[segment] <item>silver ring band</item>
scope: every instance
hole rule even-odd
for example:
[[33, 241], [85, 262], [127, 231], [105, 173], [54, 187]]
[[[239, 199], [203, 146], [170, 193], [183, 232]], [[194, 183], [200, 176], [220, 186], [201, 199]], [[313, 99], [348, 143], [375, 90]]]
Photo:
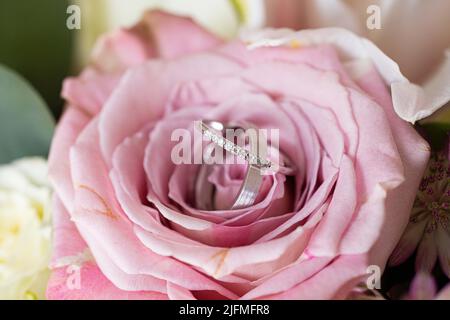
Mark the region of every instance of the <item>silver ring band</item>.
[[[233, 210], [245, 208], [253, 205], [258, 195], [264, 176], [269, 172], [280, 172], [287, 175], [292, 174], [294, 170], [289, 167], [275, 165], [272, 161], [265, 159], [267, 145], [259, 143], [259, 135], [249, 135], [249, 144], [250, 148], [253, 152], [247, 150], [237, 145], [223, 136], [225, 129], [241, 129], [245, 130], [256, 129], [249, 125], [225, 125], [217, 121], [200, 121], [196, 123], [195, 128], [201, 132], [203, 136], [210, 140], [212, 143], [208, 145], [203, 156], [208, 163], [212, 152], [216, 145], [247, 162], [247, 169], [245, 177], [240, 189], [230, 209]], [[203, 165], [198, 173], [195, 191], [196, 200], [196, 204], [198, 208], [206, 210], [214, 210], [213, 198], [214, 188], [211, 183], [207, 182], [207, 177], [211, 174], [212, 167], [207, 165]], [[277, 170], [273, 169], [277, 166]]]

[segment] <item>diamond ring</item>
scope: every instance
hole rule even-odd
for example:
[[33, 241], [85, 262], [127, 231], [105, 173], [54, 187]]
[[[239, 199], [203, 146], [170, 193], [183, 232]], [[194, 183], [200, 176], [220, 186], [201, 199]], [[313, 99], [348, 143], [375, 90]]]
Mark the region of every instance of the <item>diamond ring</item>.
[[[240, 146], [224, 136], [225, 130], [230, 129], [234, 130], [241, 129], [241, 133], [247, 132], [251, 129], [257, 130], [249, 124], [234, 125], [230, 124], [225, 125], [217, 121], [199, 121], [195, 123], [195, 128], [201, 132], [203, 136], [212, 143], [208, 145], [203, 155], [204, 159], [207, 163], [211, 163], [212, 152], [217, 146], [247, 163], [247, 169], [244, 180], [236, 197], [233, 204], [230, 209], [233, 210], [245, 208], [253, 205], [258, 195], [261, 184], [265, 175], [272, 174], [279, 172], [286, 175], [292, 175], [294, 171], [290, 166], [281, 166], [265, 158], [267, 151], [267, 145], [261, 142], [261, 136], [248, 134], [248, 143], [250, 150]], [[213, 199], [214, 188], [207, 179], [212, 170], [212, 166], [208, 165], [203, 165], [198, 173], [195, 193], [196, 197], [197, 207], [204, 210], [214, 210]]]

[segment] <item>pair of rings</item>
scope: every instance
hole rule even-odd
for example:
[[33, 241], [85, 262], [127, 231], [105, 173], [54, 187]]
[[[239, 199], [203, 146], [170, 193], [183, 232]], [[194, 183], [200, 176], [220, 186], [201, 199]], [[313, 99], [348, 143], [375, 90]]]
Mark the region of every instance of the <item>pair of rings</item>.
[[[285, 175], [293, 175], [294, 171], [293, 167], [289, 165], [281, 165], [272, 161], [267, 158], [267, 141], [261, 141], [264, 137], [260, 134], [246, 134], [244, 140], [248, 137], [248, 149], [235, 143], [225, 136], [226, 129], [239, 130], [240, 134], [249, 132], [249, 129], [255, 129], [251, 132], [258, 132], [256, 128], [249, 124], [242, 123], [238, 124], [227, 123], [226, 125], [218, 121], [199, 121], [195, 123], [195, 129], [199, 130], [206, 139], [211, 142], [204, 150], [203, 157], [204, 162], [211, 163], [212, 151], [218, 147], [244, 161], [247, 165], [245, 177], [232, 205], [229, 209], [233, 210], [245, 208], [252, 206], [256, 201], [264, 176], [279, 172]], [[213, 165], [203, 164], [200, 169], [197, 176], [195, 191], [196, 204], [197, 208], [204, 210], [215, 210], [213, 200], [215, 187], [207, 180], [212, 171]]]

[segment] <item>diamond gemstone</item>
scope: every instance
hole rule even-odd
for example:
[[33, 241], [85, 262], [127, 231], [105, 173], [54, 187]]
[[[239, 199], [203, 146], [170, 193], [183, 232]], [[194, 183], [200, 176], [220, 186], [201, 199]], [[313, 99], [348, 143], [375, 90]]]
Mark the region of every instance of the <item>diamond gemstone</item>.
[[212, 134], [210, 131], [205, 131], [204, 134], [205, 137], [209, 139], [211, 138]]
[[217, 145], [218, 145], [227, 151], [247, 161], [251, 164], [263, 168], [270, 168], [272, 165], [271, 161], [266, 160], [259, 157], [251, 153], [247, 150], [239, 146], [235, 145], [235, 144], [219, 135], [216, 134], [207, 129], [202, 129], [203, 135], [211, 141]]
[[231, 142], [227, 141], [225, 144], [225, 148], [227, 151], [231, 151], [233, 147], [233, 144]]

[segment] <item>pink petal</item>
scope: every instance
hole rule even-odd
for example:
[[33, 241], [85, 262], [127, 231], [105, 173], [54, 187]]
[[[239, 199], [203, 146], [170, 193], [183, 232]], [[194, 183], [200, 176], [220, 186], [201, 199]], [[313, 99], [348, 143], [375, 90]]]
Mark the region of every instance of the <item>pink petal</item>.
[[311, 277], [322, 269], [326, 267], [328, 263], [333, 259], [329, 258], [324, 258], [314, 257], [310, 259], [296, 262], [286, 267], [275, 273], [257, 281], [259, 285], [240, 298], [246, 300], [260, 299], [270, 295], [282, 293], [301, 283]]
[[91, 68], [88, 68], [79, 75], [80, 76], [65, 79], [63, 84], [62, 95], [65, 100], [71, 105], [79, 108], [90, 117], [92, 117], [99, 113], [121, 78], [122, 73], [102, 74]]
[[272, 273], [276, 270], [288, 265], [297, 259], [305, 248], [311, 233], [314, 227], [320, 219], [322, 212], [318, 212], [312, 217], [308, 221], [304, 226], [298, 227], [286, 236], [266, 242], [239, 247], [229, 248], [211, 247], [191, 241], [168, 241], [164, 235], [148, 233], [138, 228], [137, 234], [143, 243], [153, 251], [165, 256], [171, 256], [190, 265], [200, 268], [209, 275], [219, 279], [229, 275], [236, 274], [244, 278], [251, 280], [257, 279]]
[[416, 262], [415, 267], [416, 265], [416, 271], [419, 271], [427, 273], [431, 273], [436, 263], [437, 257], [437, 252], [436, 237], [434, 233], [429, 233], [425, 232], [421, 240], [417, 251]]
[[450, 285], [447, 285], [445, 288], [440, 291], [436, 298], [436, 300], [450, 300]]
[[[230, 297], [234, 296], [231, 292], [203, 276], [191, 268], [173, 259], [159, 255], [148, 249], [139, 241], [134, 232], [134, 228], [119, 205], [109, 179], [105, 164], [99, 152], [98, 141], [98, 121], [94, 120], [83, 132], [72, 149], [71, 160], [72, 175], [76, 185], [75, 192], [76, 205], [72, 217], [76, 223], [81, 234], [88, 244], [94, 256], [105, 274], [113, 273], [118, 269], [131, 276], [146, 276], [172, 282], [188, 289], [218, 291], [225, 296]], [[117, 280], [114, 276], [111, 281]], [[152, 291], [151, 286], [147, 290]]]
[[71, 146], [73, 145], [82, 129], [86, 126], [90, 119], [89, 117], [77, 108], [69, 106], [62, 117], [57, 127], [52, 143], [49, 158], [49, 177], [58, 196], [64, 204], [69, 210], [73, 207], [73, 200], [74, 194], [72, 178], [70, 172], [70, 167], [69, 154]]
[[[210, 76], [222, 75], [239, 70], [239, 65], [217, 55], [207, 54], [196, 54], [172, 61], [152, 61], [128, 72], [124, 77], [105, 106], [100, 116], [100, 130], [101, 148], [105, 159], [109, 162], [115, 149], [124, 139], [160, 118], [165, 111], [165, 107], [171, 93], [177, 84]], [[127, 121], [123, 121], [123, 116], [127, 114]], [[133, 112], [129, 112], [131, 105]]]
[[448, 229], [446, 230], [441, 226], [439, 226], [437, 230], [436, 239], [435, 239], [438, 251], [439, 258], [441, 267], [443, 271], [447, 276], [449, 279], [450, 277], [450, 235]]
[[190, 18], [169, 14], [162, 11], [155, 10], [149, 11], [144, 15], [141, 27], [146, 29], [148, 37], [143, 41], [147, 43], [154, 42], [157, 54], [157, 56], [165, 58], [173, 58], [177, 57], [198, 51], [205, 51], [216, 47], [223, 42], [205, 29], [201, 27]]
[[75, 257], [80, 254], [81, 254], [87, 249], [87, 245], [80, 235], [74, 223], [70, 220], [70, 216], [66, 209], [59, 198], [56, 195], [53, 200], [53, 236], [52, 259], [51, 265], [57, 264], [60, 259], [64, 259], [66, 257]]
[[[398, 187], [388, 193], [385, 206], [386, 213], [382, 228], [384, 234], [389, 236], [381, 236], [371, 251], [374, 255], [374, 259], [385, 262], [400, 238], [402, 232], [407, 225], [417, 191], [428, 161], [430, 152], [429, 146], [418, 134], [410, 124], [400, 119], [394, 112], [390, 95], [383, 81], [375, 70], [371, 68], [371, 71], [359, 79], [358, 84], [363, 90], [373, 97], [376, 102], [383, 108], [387, 116], [393, 135], [403, 166], [404, 182]], [[410, 254], [405, 253], [397, 263]]]
[[109, 281], [95, 264], [91, 263], [86, 263], [80, 267], [79, 271], [80, 287], [70, 285], [74, 279], [74, 271], [66, 268], [58, 268], [53, 271], [48, 284], [47, 295], [47, 299], [54, 300], [136, 300], [164, 300], [168, 299], [167, 295], [154, 292], [141, 292], [120, 290]]
[[313, 234], [307, 249], [314, 255], [319, 256], [336, 256], [339, 252], [339, 244], [343, 235], [345, 232], [356, 209], [357, 199], [356, 178], [352, 161], [344, 155], [342, 158], [339, 174], [331, 201], [326, 213]]
[[262, 297], [268, 299], [278, 300], [282, 299], [295, 300], [307, 300], [342, 299], [346, 298], [349, 292], [354, 289], [357, 284], [363, 281], [367, 278], [367, 256], [363, 255], [356, 255], [352, 256], [340, 256], [319, 272], [292, 288], [284, 292], [278, 294]]
[[423, 236], [426, 225], [428, 220], [427, 220], [416, 223], [409, 223], [404, 233], [393, 252], [389, 260], [389, 265], [396, 266], [402, 263], [411, 256], [416, 249], [419, 243]]
[[[165, 292], [166, 285], [164, 281], [151, 277], [139, 275], [135, 276], [126, 274], [115, 266], [103, 251], [97, 251], [96, 256], [103, 265], [106, 262], [110, 264], [107, 268], [103, 269], [103, 274], [114, 279], [116, 287], [106, 279], [102, 283], [99, 279], [99, 284], [107, 287], [105, 292], [96, 292], [92, 290], [100, 289], [97, 284], [84, 285], [82, 277], [86, 274], [88, 278], [100, 272], [95, 264], [87, 255], [89, 251], [85, 242], [81, 237], [74, 223], [70, 220], [70, 216], [60, 201], [56, 198], [53, 212], [54, 226], [53, 256], [51, 265], [52, 269], [52, 277], [48, 287], [48, 292], [49, 298], [56, 299], [75, 297], [79, 297], [84, 299], [88, 299], [92, 296], [98, 296], [100, 300], [106, 294], [112, 299], [119, 297], [153, 298], [152, 293], [155, 299], [161, 298]], [[81, 284], [78, 289], [71, 287], [68, 283], [75, 280], [76, 272], [80, 272], [79, 277]], [[149, 288], [154, 288], [155, 292], [137, 293]], [[65, 286], [60, 285], [65, 280]], [[89, 293], [84, 291], [89, 289]]]
[[423, 273], [421, 272], [416, 275], [411, 284], [410, 290], [409, 292], [408, 299], [415, 300], [429, 300], [433, 299], [437, 291], [436, 284], [432, 276], [428, 273]]
[[153, 41], [147, 41], [150, 39], [145, 39], [146, 35], [143, 31], [143, 22], [129, 29], [120, 29], [109, 34], [103, 35], [97, 42], [91, 54], [91, 64], [99, 71], [106, 74], [123, 73], [126, 69], [140, 64], [151, 58], [157, 58], [155, 45]]
[[168, 282], [167, 284], [167, 288], [168, 296], [170, 300], [196, 300], [196, 299], [190, 291], [184, 288]]

